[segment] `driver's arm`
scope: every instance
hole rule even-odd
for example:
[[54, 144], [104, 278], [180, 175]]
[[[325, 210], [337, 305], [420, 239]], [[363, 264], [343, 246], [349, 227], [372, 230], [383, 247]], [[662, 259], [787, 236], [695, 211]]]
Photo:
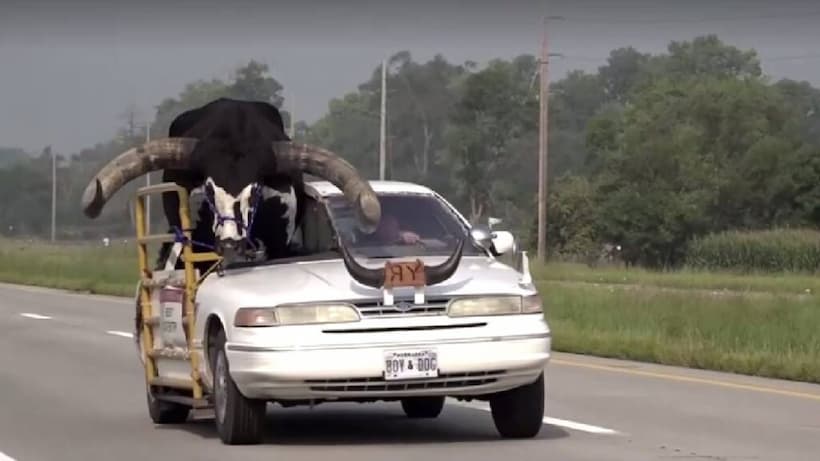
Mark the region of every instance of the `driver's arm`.
[[400, 231], [399, 234], [400, 241], [407, 244], [413, 244], [417, 243], [420, 239], [419, 235], [411, 231]]

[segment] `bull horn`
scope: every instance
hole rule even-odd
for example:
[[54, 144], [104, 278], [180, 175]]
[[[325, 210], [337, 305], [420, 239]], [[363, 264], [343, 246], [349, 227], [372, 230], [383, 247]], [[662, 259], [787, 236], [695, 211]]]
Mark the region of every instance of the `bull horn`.
[[454, 274], [458, 267], [460, 262], [466, 240], [466, 238], [460, 240], [453, 253], [442, 264], [435, 266], [429, 266], [425, 265], [425, 273], [427, 285], [436, 285], [448, 279]]
[[273, 149], [281, 166], [287, 169], [292, 168], [325, 179], [340, 189], [348, 201], [353, 204], [356, 211], [360, 227], [367, 233], [372, 233], [376, 228], [380, 220], [381, 212], [379, 200], [368, 181], [364, 180], [352, 165], [336, 154], [328, 150], [311, 145], [288, 142], [274, 142]]
[[197, 140], [192, 138], [166, 138], [148, 142], [139, 147], [129, 149], [110, 161], [91, 179], [82, 196], [82, 206], [84, 214], [91, 218], [96, 218], [113, 195], [128, 182], [144, 174], [161, 169], [186, 167], [189, 159]]
[[[384, 280], [384, 268], [370, 269], [359, 264], [352, 256], [344, 243], [340, 239], [339, 246], [345, 266], [350, 274], [355, 280], [363, 285], [375, 288], [382, 288]], [[424, 266], [425, 276], [427, 285], [436, 285], [450, 278], [458, 268], [461, 258], [466, 239], [461, 239], [454, 251], [442, 264], [435, 266]]]
[[381, 288], [384, 280], [384, 268], [375, 269], [371, 269], [363, 266], [356, 262], [345, 244], [340, 240], [338, 245], [341, 252], [343, 261], [347, 270], [351, 274], [352, 278], [363, 285], [375, 288]]

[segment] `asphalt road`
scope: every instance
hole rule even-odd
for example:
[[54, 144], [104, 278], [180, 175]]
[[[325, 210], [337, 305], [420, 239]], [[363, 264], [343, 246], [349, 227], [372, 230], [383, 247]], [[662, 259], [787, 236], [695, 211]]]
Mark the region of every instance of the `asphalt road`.
[[132, 305], [120, 299], [79, 295], [47, 290], [0, 285], [0, 461], [193, 459], [198, 460], [311, 460], [332, 457], [334, 461], [399, 460], [668, 460], [691, 459], [730, 460], [820, 460], [820, 386], [626, 362], [557, 354], [547, 369], [547, 395], [545, 423], [540, 435], [534, 440], [506, 441], [498, 438], [485, 405], [450, 402], [437, 420], [421, 422], [406, 420], [398, 404], [326, 404], [311, 409], [269, 407], [266, 443], [248, 447], [222, 446], [209, 419], [181, 426], [155, 427], [147, 415], [142, 374], [131, 337]]

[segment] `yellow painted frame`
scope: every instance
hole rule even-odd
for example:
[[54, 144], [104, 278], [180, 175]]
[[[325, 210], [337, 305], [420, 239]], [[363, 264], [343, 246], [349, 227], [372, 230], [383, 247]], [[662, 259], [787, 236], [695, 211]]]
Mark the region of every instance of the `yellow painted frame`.
[[[194, 351], [193, 342], [195, 327], [195, 296], [200, 282], [219, 265], [222, 258], [214, 252], [194, 253], [190, 241], [189, 195], [186, 189], [174, 183], [163, 183], [139, 188], [136, 193], [135, 215], [136, 233], [140, 279], [139, 300], [143, 319], [141, 335], [141, 341], [145, 350], [145, 376], [148, 387], [153, 385], [191, 390], [193, 399], [198, 400], [203, 398], [202, 382], [199, 370], [200, 356]], [[176, 193], [179, 199], [179, 216], [183, 231], [188, 240], [183, 246], [182, 256], [185, 276], [184, 284], [185, 294], [183, 323], [186, 328], [188, 354], [181, 358], [189, 361], [191, 365], [191, 381], [170, 380], [159, 377], [155, 360], [158, 354], [154, 350], [152, 327], [154, 311], [151, 301], [151, 290], [157, 287], [153, 282], [153, 272], [149, 266], [149, 262], [147, 244], [171, 242], [175, 241], [175, 234], [148, 234], [146, 228], [145, 198], [151, 194]], [[194, 266], [195, 262], [215, 262], [208, 271], [197, 280]]]

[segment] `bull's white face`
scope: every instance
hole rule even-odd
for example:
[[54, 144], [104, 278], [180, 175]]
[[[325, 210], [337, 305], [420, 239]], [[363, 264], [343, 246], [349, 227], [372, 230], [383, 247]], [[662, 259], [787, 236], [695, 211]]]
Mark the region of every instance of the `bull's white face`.
[[[199, 192], [211, 197], [214, 210], [212, 228], [217, 241], [239, 241], [247, 237], [248, 227], [252, 218], [253, 194], [256, 183], [252, 183], [243, 188], [237, 196], [231, 195], [208, 177]], [[263, 186], [260, 201], [257, 206], [261, 204], [261, 200], [266, 200], [276, 197], [287, 207], [283, 216], [287, 221], [287, 244], [291, 241], [295, 232], [296, 200], [295, 192], [292, 187], [287, 193], [282, 193], [274, 189]], [[198, 210], [204, 203], [193, 204], [192, 210]]]

